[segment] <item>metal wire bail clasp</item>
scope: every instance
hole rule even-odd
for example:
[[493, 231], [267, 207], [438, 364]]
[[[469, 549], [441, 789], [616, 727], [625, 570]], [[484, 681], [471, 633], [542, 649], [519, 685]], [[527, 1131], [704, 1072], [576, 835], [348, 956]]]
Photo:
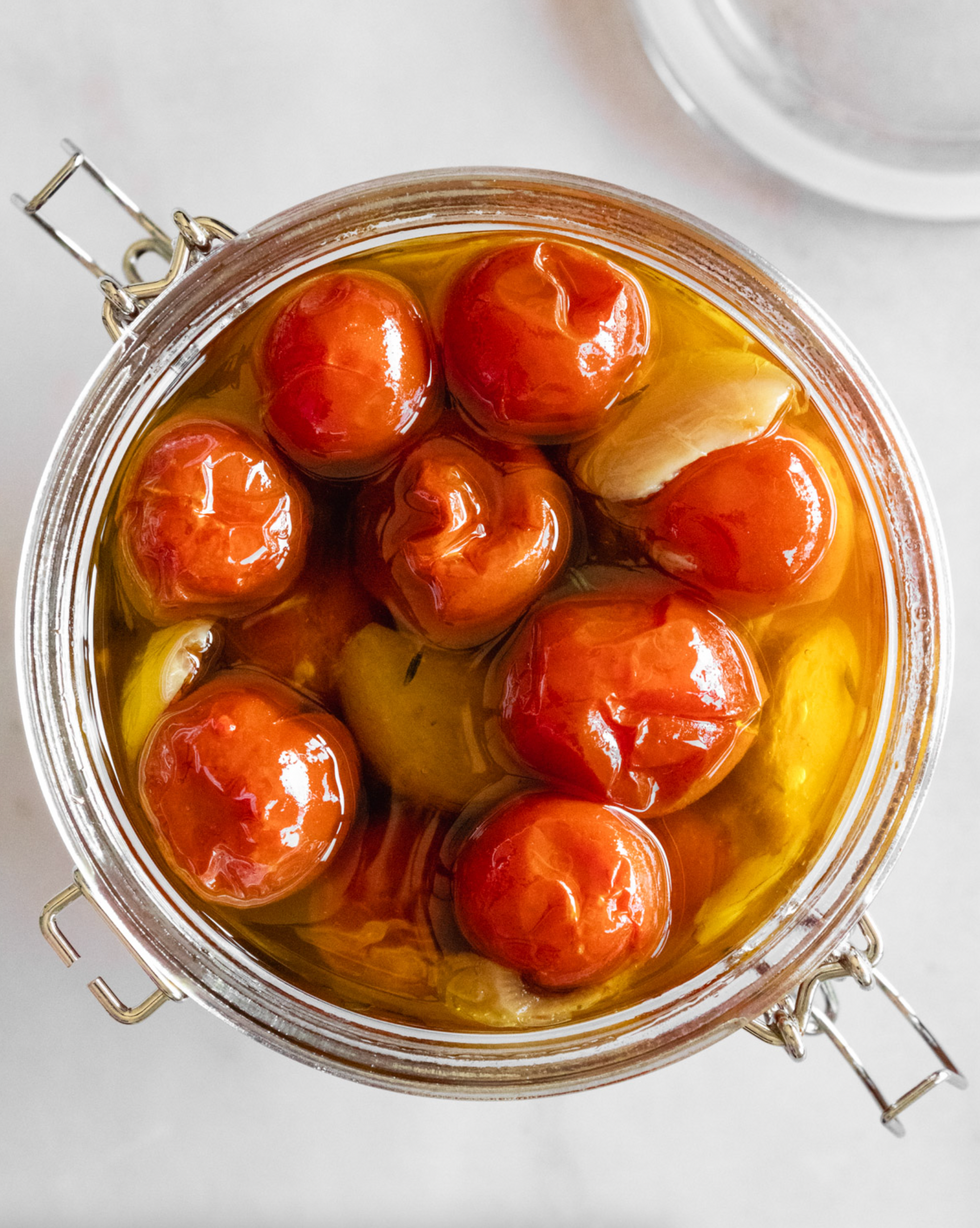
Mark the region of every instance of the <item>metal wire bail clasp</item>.
[[87, 899], [105, 919], [152, 981], [156, 988], [144, 1001], [133, 1007], [126, 1006], [101, 976], [89, 982], [89, 989], [111, 1017], [121, 1024], [141, 1023], [166, 1002], [182, 1000], [186, 995], [177, 986], [165, 981], [158, 972], [152, 970], [103, 912], [85, 885], [84, 881], [76, 870], [71, 885], [49, 901], [43, 910], [40, 919], [41, 932], [67, 967], [80, 958], [79, 953], [60, 928], [57, 914], [81, 897]]
[[[806, 1056], [805, 1037], [819, 1032], [827, 1035], [861, 1080], [881, 1110], [880, 1122], [898, 1137], [905, 1135], [904, 1125], [897, 1119], [903, 1111], [933, 1088], [945, 1082], [961, 1090], [968, 1085], [965, 1077], [909, 1004], [877, 970], [883, 947], [880, 932], [866, 913], [856, 926], [864, 939], [863, 947], [847, 942], [799, 985], [795, 998], [787, 998], [745, 1026], [745, 1030], [765, 1042], [782, 1046], [797, 1062]], [[851, 977], [864, 989], [879, 988], [915, 1030], [941, 1064], [941, 1068], [932, 1072], [906, 1092], [890, 1103], [855, 1051], [836, 1026], [837, 1000], [832, 981]], [[818, 989], [823, 993], [824, 1009], [814, 1003]]]
[[[155, 223], [116, 185], [106, 177], [74, 143], [66, 139], [61, 146], [71, 157], [30, 201], [15, 193], [11, 202], [40, 226], [98, 279], [104, 296], [103, 321], [112, 339], [117, 340], [146, 304], [174, 282], [195, 260], [208, 254], [214, 241], [234, 238], [236, 232], [210, 217], [191, 217], [180, 209], [172, 215], [179, 234], [173, 240]], [[75, 241], [40, 215], [40, 210], [68, 181], [80, 169], [84, 169], [147, 233], [127, 246], [121, 263], [129, 285], [124, 286], [101, 266]], [[154, 281], [142, 281], [138, 266], [139, 259], [152, 250], [170, 264], [165, 276]]]

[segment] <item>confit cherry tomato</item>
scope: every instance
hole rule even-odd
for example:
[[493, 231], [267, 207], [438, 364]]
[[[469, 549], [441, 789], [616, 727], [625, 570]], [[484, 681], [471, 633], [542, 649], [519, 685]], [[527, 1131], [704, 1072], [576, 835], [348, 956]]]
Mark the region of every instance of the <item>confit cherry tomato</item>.
[[278, 602], [242, 620], [229, 621], [226, 626], [226, 638], [234, 660], [257, 666], [328, 703], [336, 701], [340, 653], [347, 642], [356, 632], [374, 620], [374, 605], [345, 562], [316, 553], [293, 586]]
[[834, 538], [837, 516], [835, 494], [826, 474], [813, 452], [797, 439], [774, 434], [715, 451], [685, 467], [680, 474], [646, 502], [627, 511], [626, 518], [638, 528], [648, 554], [662, 569], [700, 590], [736, 614], [749, 617], [807, 599], [812, 577], [823, 561]]
[[625, 808], [646, 817], [681, 808], [709, 790], [735, 766], [755, 736], [753, 721], [766, 695], [748, 648], [717, 614], [665, 578], [650, 574], [611, 582], [607, 587], [560, 598], [531, 612], [501, 659], [500, 731], [518, 761], [538, 775], [576, 793]]
[[447, 383], [468, 413], [487, 430], [500, 435], [523, 436], [550, 442], [581, 436], [597, 429], [651, 349], [651, 310], [644, 293], [632, 276], [605, 258], [572, 244], [553, 239], [512, 242], [487, 254], [465, 269], [450, 289], [445, 307], [442, 338]]
[[670, 871], [672, 933], [688, 930], [701, 907], [710, 895], [732, 875], [738, 863], [729, 828], [710, 812], [702, 813], [696, 807], [678, 811], [651, 822], [651, 829], [664, 850]]
[[307, 884], [342, 845], [357, 805], [360, 774], [357, 748], [341, 722], [272, 679], [246, 670], [230, 670], [206, 683], [168, 710], [150, 733], [139, 762], [140, 798], [169, 864], [197, 895], [211, 902], [247, 908], [275, 901]]
[[568, 489], [536, 448], [480, 438], [461, 426], [453, 433], [432, 434], [412, 449], [394, 475], [363, 492], [357, 509], [360, 527], [359, 574], [369, 590], [386, 603], [395, 616], [438, 646], [455, 649], [480, 645], [511, 626], [559, 574], [567, 558], [573, 535], [572, 501]]
[[435, 879], [441, 868], [439, 849], [454, 815], [412, 805], [401, 798], [355, 826], [341, 852], [298, 903], [302, 908], [303, 939], [333, 972], [362, 987], [403, 998], [432, 998], [434, 972], [442, 955], [434, 936], [431, 915]]
[[309, 921], [323, 921], [341, 914], [359, 929], [376, 917], [414, 923], [421, 931], [427, 928], [428, 906], [439, 865], [440, 845], [455, 817], [451, 813], [398, 798], [355, 828], [343, 851], [317, 883], [309, 907]]
[[336, 271], [320, 273], [305, 282], [274, 319], [263, 345], [263, 366], [267, 397], [263, 423], [272, 437], [297, 464], [314, 474], [332, 477], [358, 477], [379, 469], [427, 422], [437, 376], [429, 333], [419, 305], [407, 287], [391, 277], [375, 272]]
[[654, 838], [614, 808], [554, 792], [529, 792], [512, 797], [493, 810], [464, 842], [454, 863], [452, 890], [457, 921], [464, 936], [479, 953], [518, 972], [543, 989], [568, 989], [595, 983], [648, 956], [663, 943], [669, 920], [669, 878], [664, 854]]
[[292, 583], [303, 565], [309, 526], [309, 499], [301, 482], [264, 446], [244, 429], [218, 421], [189, 419], [153, 434], [138, 456], [121, 491], [117, 516], [122, 581], [135, 604], [154, 621], [174, 621], [198, 615], [245, 614], [275, 599]]

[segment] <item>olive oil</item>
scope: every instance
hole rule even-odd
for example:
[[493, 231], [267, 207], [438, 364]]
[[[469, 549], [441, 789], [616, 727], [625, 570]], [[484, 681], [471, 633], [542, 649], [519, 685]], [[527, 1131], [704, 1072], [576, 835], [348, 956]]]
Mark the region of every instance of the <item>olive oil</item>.
[[[867, 508], [832, 430], [801, 392], [788, 412], [793, 426], [819, 442], [839, 507], [838, 532], [849, 536], [840, 581], [830, 596], [746, 620], [718, 610], [752, 647], [769, 693], [752, 747], [724, 781], [683, 811], [649, 821], [666, 852], [672, 880], [672, 920], [666, 943], [652, 959], [595, 987], [551, 994], [536, 991], [468, 947], [454, 924], [449, 867], [456, 833], [476, 804], [513, 786], [513, 766], [494, 751], [487, 673], [508, 632], [476, 650], [451, 652], [426, 645], [363, 595], [331, 674], [331, 688], [313, 695], [348, 725], [360, 745], [364, 770], [362, 813], [339, 853], [312, 884], [272, 905], [243, 909], [204, 904], [176, 879], [173, 885], [212, 921], [285, 978], [333, 1003], [370, 1015], [444, 1030], [539, 1027], [613, 1010], [671, 990], [743, 946], [764, 920], [786, 905], [848, 808], [873, 739], [884, 678], [886, 623], [883, 573]], [[161, 683], [161, 631], [131, 608], [115, 576], [116, 533], [110, 504], [97, 557], [100, 696], [115, 760], [137, 826], [152, 851], [153, 838], [139, 802], [138, 750], [148, 726], [169, 700], [212, 671], [242, 663], [268, 667], [252, 657], [235, 619], [194, 623], [194, 667]], [[236, 423], [260, 435], [263, 395], [259, 343], [289, 286], [244, 312], [206, 351], [203, 360], [146, 428], [190, 414]], [[642, 286], [660, 322], [659, 351], [645, 378], [654, 379], [659, 366], [698, 372], [698, 355], [754, 355], [784, 372], [779, 359], [738, 323], [683, 284], [626, 256], [593, 248], [628, 270]], [[419, 299], [437, 336], [448, 284], [464, 265], [502, 241], [498, 232], [413, 239], [346, 258], [336, 266], [381, 272], [402, 280]], [[577, 499], [579, 517], [571, 575], [584, 565], [650, 566], [574, 481], [568, 447], [542, 448]], [[356, 482], [305, 479], [315, 507], [313, 532], [336, 566], [350, 571]], [[286, 681], [298, 687], [317, 672], [299, 662]], [[643, 384], [630, 388], [630, 399], [643, 396]]]

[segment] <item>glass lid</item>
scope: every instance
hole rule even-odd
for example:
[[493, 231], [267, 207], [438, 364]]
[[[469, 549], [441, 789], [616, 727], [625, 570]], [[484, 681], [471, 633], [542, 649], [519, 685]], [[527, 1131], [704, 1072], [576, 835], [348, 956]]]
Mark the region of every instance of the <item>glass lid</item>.
[[833, 0], [632, 0], [634, 14], [650, 60], [680, 105], [694, 117], [724, 132], [767, 166], [813, 190], [860, 207], [892, 215], [935, 220], [967, 220], [980, 216], [980, 6], [971, 0]]

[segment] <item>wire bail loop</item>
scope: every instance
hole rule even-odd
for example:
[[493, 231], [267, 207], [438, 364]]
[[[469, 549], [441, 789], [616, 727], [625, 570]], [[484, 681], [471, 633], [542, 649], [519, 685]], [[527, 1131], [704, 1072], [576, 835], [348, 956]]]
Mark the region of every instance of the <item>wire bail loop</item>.
[[[66, 139], [61, 146], [71, 157], [29, 201], [16, 193], [11, 202], [40, 226], [98, 279], [104, 296], [103, 322], [113, 341], [118, 339], [150, 301], [172, 285], [194, 262], [209, 255], [215, 240], [228, 241], [237, 233], [211, 217], [191, 217], [180, 209], [172, 215], [179, 234], [173, 240], [139, 208], [137, 204], [98, 169], [76, 144]], [[41, 215], [40, 210], [68, 181], [79, 170], [85, 170], [147, 233], [130, 244], [123, 253], [122, 266], [129, 285], [124, 286], [92, 258], [85, 249]], [[170, 264], [163, 278], [147, 281], [139, 272], [138, 261], [152, 251]]]
[[[864, 941], [863, 949], [849, 940], [801, 983], [794, 998], [786, 998], [743, 1027], [752, 1035], [769, 1044], [781, 1046], [796, 1062], [806, 1057], [805, 1036], [825, 1033], [861, 1080], [878, 1105], [882, 1124], [898, 1137], [904, 1136], [905, 1130], [898, 1117], [907, 1107], [944, 1081], [961, 1090], [967, 1086], [967, 1080], [909, 1004], [877, 970], [883, 949], [882, 936], [866, 912], [856, 926]], [[837, 1026], [838, 1004], [832, 981], [853, 978], [865, 991], [878, 987], [910, 1024], [942, 1065], [894, 1101], [889, 1101]], [[814, 1000], [819, 988], [824, 1000], [824, 1008], [817, 1007]]]
[[71, 884], [48, 902], [42, 911], [40, 918], [41, 933], [68, 967], [80, 958], [79, 952], [63, 933], [58, 920], [60, 912], [78, 899], [84, 898], [99, 912], [131, 953], [155, 986], [154, 991], [134, 1007], [127, 1006], [100, 976], [89, 982], [89, 989], [111, 1017], [121, 1024], [141, 1023], [166, 1002], [182, 1000], [186, 995], [178, 987], [164, 980], [160, 973], [150, 968], [128, 940], [123, 936], [101, 908], [76, 869]]

